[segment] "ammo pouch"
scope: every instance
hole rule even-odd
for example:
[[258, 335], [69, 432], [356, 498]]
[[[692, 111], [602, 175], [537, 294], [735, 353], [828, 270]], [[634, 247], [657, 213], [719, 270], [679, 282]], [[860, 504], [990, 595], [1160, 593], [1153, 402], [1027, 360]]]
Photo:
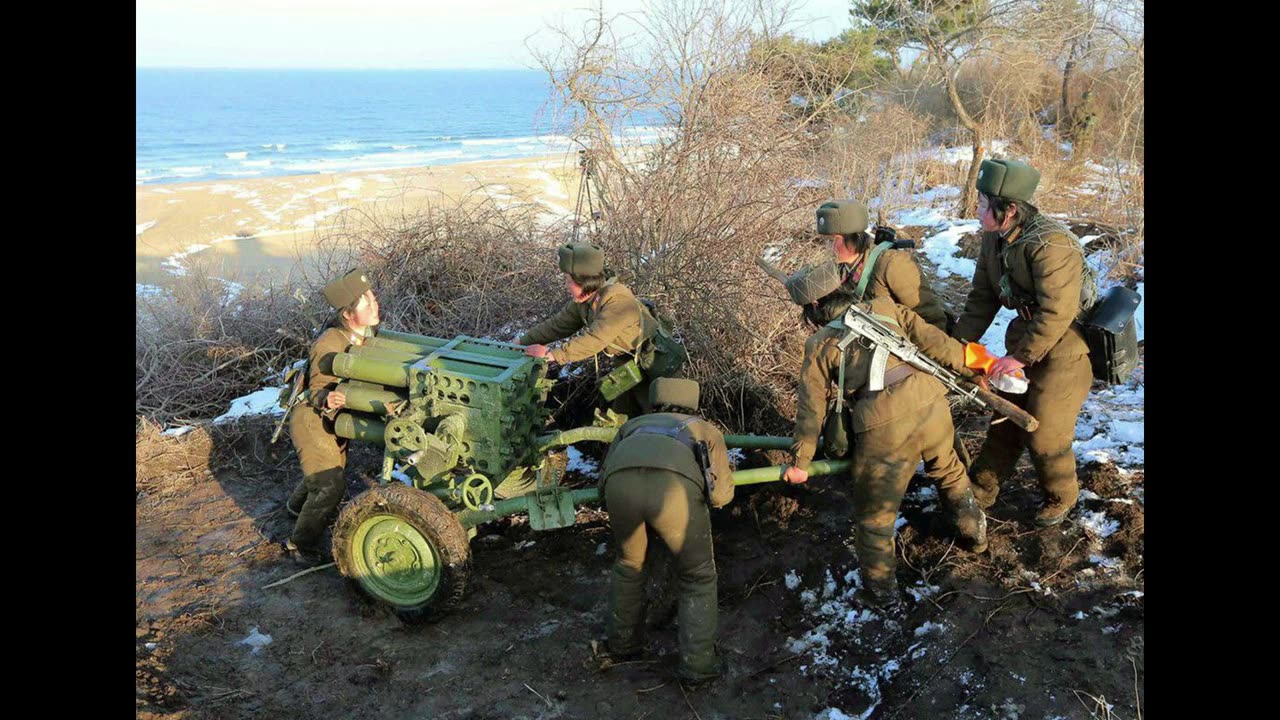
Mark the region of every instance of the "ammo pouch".
[[624, 393], [640, 384], [643, 380], [644, 376], [637, 359], [633, 358], [618, 366], [604, 377], [601, 381], [599, 388], [600, 393], [606, 401], [612, 401]]
[[651, 349], [646, 355], [647, 363], [645, 367], [647, 376], [651, 378], [664, 377], [674, 377], [683, 367], [688, 355], [685, 349], [674, 336], [670, 322], [663, 318], [658, 318], [657, 329], [650, 341]]
[[627, 362], [617, 367], [601, 380], [600, 393], [606, 401], [611, 401], [640, 384], [645, 378], [674, 377], [679, 373], [688, 357], [687, 352], [675, 337], [673, 323], [667, 318], [657, 312], [656, 307], [651, 300], [640, 298], [639, 302], [655, 320], [656, 328], [652, 337], [642, 343], [635, 355]]
[[1089, 352], [1094, 378], [1110, 384], [1119, 384], [1127, 381], [1137, 366], [1139, 353], [1133, 317], [1142, 297], [1135, 291], [1122, 286], [1116, 286], [1109, 289], [1081, 322]]
[[688, 357], [686, 350], [676, 337], [674, 324], [667, 316], [660, 314], [654, 302], [646, 298], [640, 298], [639, 302], [647, 309], [655, 321], [655, 331], [651, 338], [644, 344], [638, 356], [641, 368], [649, 378], [674, 377], [679, 373]]
[[826, 418], [822, 432], [822, 449], [825, 456], [830, 459], [838, 459], [848, 457], [852, 449], [852, 439], [851, 404], [844, 404], [843, 408], [837, 410], [837, 403], [832, 399], [828, 404]]

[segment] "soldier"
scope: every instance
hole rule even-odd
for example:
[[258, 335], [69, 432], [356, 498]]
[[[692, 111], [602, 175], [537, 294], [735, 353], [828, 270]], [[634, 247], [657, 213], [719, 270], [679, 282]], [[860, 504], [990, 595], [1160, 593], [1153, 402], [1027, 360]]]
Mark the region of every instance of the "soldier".
[[983, 508], [993, 505], [1001, 484], [1010, 478], [1024, 447], [1028, 450], [1045, 498], [1034, 519], [1039, 527], [1060, 523], [1077, 501], [1079, 491], [1072, 443], [1077, 418], [1091, 385], [1092, 375], [1087, 346], [1077, 318], [1097, 291], [1092, 278], [1085, 280], [1084, 256], [1078, 240], [1065, 226], [1040, 214], [1030, 203], [1041, 174], [1029, 164], [1006, 160], [984, 160], [975, 185], [980, 194], [978, 206], [983, 235], [971, 289], [963, 313], [951, 335], [962, 341], [979, 341], [1002, 305], [1018, 312], [1006, 331], [1007, 357], [1000, 359], [990, 371], [993, 377], [1023, 369], [1031, 385], [1025, 394], [1006, 396], [1039, 420], [1039, 428], [1031, 434], [1010, 423], [991, 424], [984, 446], [971, 468], [975, 494]]
[[319, 542], [327, 525], [332, 519], [345, 492], [345, 469], [347, 440], [336, 436], [333, 419], [345, 405], [345, 395], [335, 388], [341, 379], [332, 374], [332, 363], [335, 355], [362, 344], [380, 321], [378, 302], [363, 269], [356, 268], [325, 286], [324, 295], [329, 305], [337, 311], [332, 325], [321, 334], [309, 351], [304, 388], [309, 392], [306, 405], [295, 408], [289, 419], [289, 432], [300, 461], [303, 477], [287, 501], [287, 508], [297, 519], [285, 548], [293, 555], [320, 553]]
[[715, 426], [691, 414], [698, 409], [699, 386], [691, 380], [660, 378], [650, 384], [650, 401], [655, 412], [632, 419], [621, 427], [605, 459], [601, 476], [601, 494], [618, 548], [618, 558], [613, 568], [607, 629], [609, 653], [619, 657], [634, 655], [642, 650], [643, 594], [647, 576], [645, 563], [650, 532], [660, 538], [673, 554], [679, 585], [678, 613], [680, 660], [677, 672], [681, 678], [694, 682], [712, 679], [721, 673], [715, 646], [717, 623], [717, 579], [708, 506], [720, 508], [733, 499], [734, 487], [723, 434]]
[[[565, 286], [570, 299], [555, 315], [524, 333], [518, 340], [532, 357], [549, 357], [557, 363], [565, 364], [593, 357], [602, 352], [611, 357], [619, 357], [621, 364], [602, 383], [602, 394], [613, 388], [612, 409], [619, 413], [631, 415], [649, 411], [649, 383], [655, 377], [672, 377], [678, 374], [686, 358], [685, 351], [672, 334], [631, 291], [606, 269], [603, 251], [594, 245], [579, 243], [559, 247], [559, 268], [565, 275]], [[556, 349], [548, 349], [544, 343], [571, 338]]]
[[924, 279], [912, 253], [892, 248], [892, 242], [882, 242], [873, 246], [871, 236], [867, 232], [869, 225], [868, 210], [863, 204], [852, 200], [829, 201], [817, 209], [817, 234], [833, 236], [833, 252], [841, 273], [842, 291], [850, 295], [855, 303], [879, 297], [886, 297], [914, 311], [932, 325], [946, 332], [948, 317], [928, 282]]
[[[843, 391], [850, 402], [854, 441], [851, 473], [856, 529], [856, 547], [864, 583], [854, 599], [875, 606], [890, 606], [898, 601], [894, 548], [895, 523], [900, 503], [919, 460], [924, 460], [926, 475], [937, 482], [951, 521], [974, 553], [986, 549], [986, 519], [975, 500], [964, 468], [952, 447], [954, 430], [943, 384], [890, 355], [880, 391], [868, 391], [872, 360], [872, 350], [854, 342], [844, 353]], [[791, 279], [787, 290], [813, 321], [825, 325], [807, 339], [800, 381], [792, 464], [783, 474], [787, 483], [807, 482], [809, 467], [826, 414], [828, 389], [840, 381], [841, 353], [837, 346], [845, 333], [836, 325], [848, 305], [826, 301], [842, 284], [836, 265], [829, 261]], [[964, 347], [911, 310], [883, 296], [859, 305], [912, 341], [933, 359], [965, 375], [972, 374], [965, 368]]]
[[[955, 322], [955, 317], [947, 313], [918, 266], [913, 253], [891, 247], [892, 243], [884, 242], [872, 246], [872, 238], [867, 232], [869, 225], [868, 211], [864, 204], [851, 200], [825, 202], [817, 211], [817, 234], [833, 236], [833, 252], [840, 271], [841, 281], [840, 291], [828, 298], [826, 302], [844, 302], [840, 312], [852, 302], [859, 302], [884, 297], [915, 312], [936, 328], [948, 332]], [[952, 445], [966, 469], [972, 459], [958, 436], [954, 436]]]

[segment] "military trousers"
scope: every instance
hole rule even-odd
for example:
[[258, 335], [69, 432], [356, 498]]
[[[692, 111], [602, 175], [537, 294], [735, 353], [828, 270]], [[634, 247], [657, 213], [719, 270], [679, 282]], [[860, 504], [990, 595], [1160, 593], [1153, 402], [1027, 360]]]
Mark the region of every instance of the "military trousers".
[[919, 462], [924, 461], [926, 475], [937, 482], [943, 501], [954, 507], [964, 502], [971, 490], [969, 479], [954, 447], [954, 428], [946, 398], [939, 398], [917, 412], [900, 417], [890, 422], [856, 434], [851, 467], [856, 534], [855, 545], [864, 582], [867, 586], [884, 589], [894, 584], [896, 563], [894, 542], [895, 524], [902, 499]]
[[1040, 485], [1046, 496], [1046, 506], [1066, 510], [1076, 503], [1079, 491], [1075, 457], [1072, 447], [1077, 419], [1092, 384], [1092, 372], [1088, 355], [1073, 358], [1049, 359], [1024, 369], [1030, 385], [1026, 394], [1000, 394], [1033, 416], [1040, 422], [1037, 430], [1029, 433], [1007, 420], [992, 424], [981, 451], [971, 467], [975, 495], [982, 506], [989, 507], [995, 500], [1001, 485], [1009, 480], [1024, 449], [1028, 451]]
[[328, 430], [320, 414], [310, 407], [298, 407], [291, 415], [289, 421], [290, 436], [299, 457], [303, 478], [295, 488], [288, 502], [289, 507], [300, 510], [290, 538], [297, 547], [316, 550], [325, 529], [332, 520], [345, 493], [346, 441]]
[[715, 642], [717, 626], [717, 581], [709, 512], [703, 492], [690, 480], [670, 471], [648, 468], [635, 468], [615, 472], [608, 477], [605, 500], [619, 556], [613, 568], [606, 628], [610, 650], [621, 655], [637, 651], [641, 648], [641, 633], [644, 615], [644, 590], [647, 577], [645, 562], [651, 531], [669, 548], [674, 559], [679, 586], [677, 619], [679, 627], [680, 675], [692, 678], [714, 675], [718, 670]]

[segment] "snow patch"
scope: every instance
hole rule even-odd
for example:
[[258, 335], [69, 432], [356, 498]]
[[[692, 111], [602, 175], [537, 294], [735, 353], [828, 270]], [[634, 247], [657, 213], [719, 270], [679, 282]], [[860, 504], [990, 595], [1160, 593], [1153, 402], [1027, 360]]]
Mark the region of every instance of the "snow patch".
[[238, 643], [250, 646], [252, 654], [258, 654], [261, 649], [271, 643], [272, 639], [271, 635], [259, 633], [259, 627], [255, 626], [251, 628], [248, 636]]

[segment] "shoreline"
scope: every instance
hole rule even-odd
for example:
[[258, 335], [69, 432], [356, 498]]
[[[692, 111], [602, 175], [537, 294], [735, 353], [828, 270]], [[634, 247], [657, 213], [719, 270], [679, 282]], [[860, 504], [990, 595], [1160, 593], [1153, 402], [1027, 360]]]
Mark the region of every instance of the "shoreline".
[[250, 276], [285, 276], [314, 252], [320, 232], [333, 226], [347, 210], [375, 215], [411, 214], [440, 199], [458, 199], [470, 193], [482, 193], [498, 203], [536, 203], [551, 220], [571, 214], [580, 178], [575, 151], [560, 154], [404, 168], [248, 178], [234, 181], [206, 181], [135, 185], [135, 285], [163, 286], [180, 276], [193, 261], [205, 264], [217, 275], [229, 280], [242, 280]]

